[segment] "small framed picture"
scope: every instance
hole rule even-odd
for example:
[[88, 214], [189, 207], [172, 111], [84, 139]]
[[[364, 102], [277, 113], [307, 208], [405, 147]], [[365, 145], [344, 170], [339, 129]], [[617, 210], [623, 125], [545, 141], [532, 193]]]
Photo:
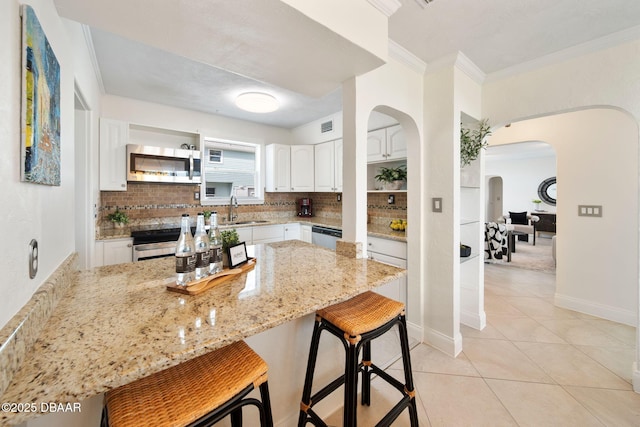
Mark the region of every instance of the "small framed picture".
[[244, 242], [228, 247], [229, 267], [231, 269], [235, 268], [238, 266], [247, 262], [248, 258], [245, 241]]

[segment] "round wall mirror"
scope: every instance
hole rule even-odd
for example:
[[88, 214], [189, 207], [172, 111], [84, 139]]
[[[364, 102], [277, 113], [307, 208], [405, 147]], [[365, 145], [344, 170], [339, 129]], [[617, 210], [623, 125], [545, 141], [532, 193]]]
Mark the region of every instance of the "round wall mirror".
[[546, 179], [539, 185], [538, 190], [538, 194], [541, 200], [547, 204], [554, 206], [556, 205], [556, 177], [551, 177]]

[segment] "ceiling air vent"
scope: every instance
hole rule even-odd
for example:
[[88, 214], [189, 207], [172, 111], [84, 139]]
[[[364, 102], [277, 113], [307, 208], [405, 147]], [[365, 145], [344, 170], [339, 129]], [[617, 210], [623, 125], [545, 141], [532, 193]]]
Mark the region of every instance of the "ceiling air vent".
[[321, 133], [324, 133], [329, 132], [333, 130], [333, 121], [331, 120], [321, 124]]

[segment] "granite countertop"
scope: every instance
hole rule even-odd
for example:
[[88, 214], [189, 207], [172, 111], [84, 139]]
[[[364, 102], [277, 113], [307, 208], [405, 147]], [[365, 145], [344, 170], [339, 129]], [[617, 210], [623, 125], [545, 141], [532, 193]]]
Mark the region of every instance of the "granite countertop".
[[[174, 260], [170, 257], [140, 262], [102, 267], [77, 273], [77, 278], [55, 309], [37, 341], [2, 397], [2, 402], [77, 402], [300, 317], [406, 275], [405, 270], [369, 260], [344, 257], [331, 250], [299, 241], [294, 240], [248, 247], [250, 254], [258, 259], [254, 269], [196, 296], [190, 296], [168, 291], [165, 285], [173, 280]], [[0, 424], [16, 424], [36, 415], [27, 413], [4, 413], [0, 414]]]
[[[340, 219], [317, 217], [306, 218], [300, 217], [295, 217], [288, 219], [276, 219], [268, 220], [264, 223], [250, 224], [230, 224], [220, 223], [220, 228], [222, 229], [234, 227], [235, 228], [249, 227], [296, 223], [326, 226], [341, 229], [343, 224]], [[159, 225], [150, 225], [133, 227], [129, 227], [101, 230], [99, 240], [108, 240], [122, 238], [129, 238], [132, 230], [179, 227], [178, 225], [157, 224]], [[368, 235], [377, 237], [406, 242], [406, 233], [403, 231], [394, 231], [388, 225], [367, 224]]]

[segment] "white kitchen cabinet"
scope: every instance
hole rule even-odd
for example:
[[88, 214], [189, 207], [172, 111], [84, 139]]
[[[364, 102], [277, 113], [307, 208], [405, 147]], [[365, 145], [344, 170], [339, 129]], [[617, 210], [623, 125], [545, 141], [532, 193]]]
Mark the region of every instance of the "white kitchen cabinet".
[[133, 238], [122, 238], [120, 239], [114, 239], [97, 241], [96, 244], [97, 249], [96, 252], [96, 266], [103, 266], [116, 264], [133, 262]]
[[279, 224], [277, 225], [273, 225], [257, 226], [253, 227], [253, 244], [263, 243], [278, 242], [284, 240], [284, 226]]
[[284, 240], [301, 240], [301, 225], [298, 223], [291, 223], [289, 224], [285, 224], [284, 227]]
[[372, 131], [368, 133], [367, 144], [367, 156], [368, 162], [380, 162], [404, 159], [407, 157], [407, 146], [405, 133], [400, 124], [389, 127]]
[[315, 192], [342, 192], [342, 186], [343, 139], [337, 140], [315, 145]]
[[266, 148], [266, 192], [314, 191], [314, 149], [313, 145], [299, 145], [291, 146], [279, 144], [269, 144]]
[[314, 191], [314, 145], [295, 145], [290, 147], [291, 151], [291, 191]]
[[266, 146], [266, 179], [265, 186], [267, 192], [287, 192], [291, 191], [291, 147], [287, 145], [275, 144], [270, 144]]
[[[407, 246], [406, 242], [369, 236], [368, 239], [368, 257], [373, 260], [405, 269], [407, 268]], [[404, 277], [379, 287], [374, 290], [385, 296], [403, 302], [407, 308], [407, 279]]]
[[248, 245], [254, 244], [253, 243], [253, 227], [240, 227], [236, 229], [239, 237], [239, 242], [244, 242]]
[[301, 227], [301, 240], [308, 243], [312, 243], [312, 226], [310, 225], [302, 224]]
[[102, 118], [100, 119], [99, 164], [99, 186], [101, 191], [127, 191], [126, 151], [126, 147], [129, 139], [129, 124], [122, 121]]

